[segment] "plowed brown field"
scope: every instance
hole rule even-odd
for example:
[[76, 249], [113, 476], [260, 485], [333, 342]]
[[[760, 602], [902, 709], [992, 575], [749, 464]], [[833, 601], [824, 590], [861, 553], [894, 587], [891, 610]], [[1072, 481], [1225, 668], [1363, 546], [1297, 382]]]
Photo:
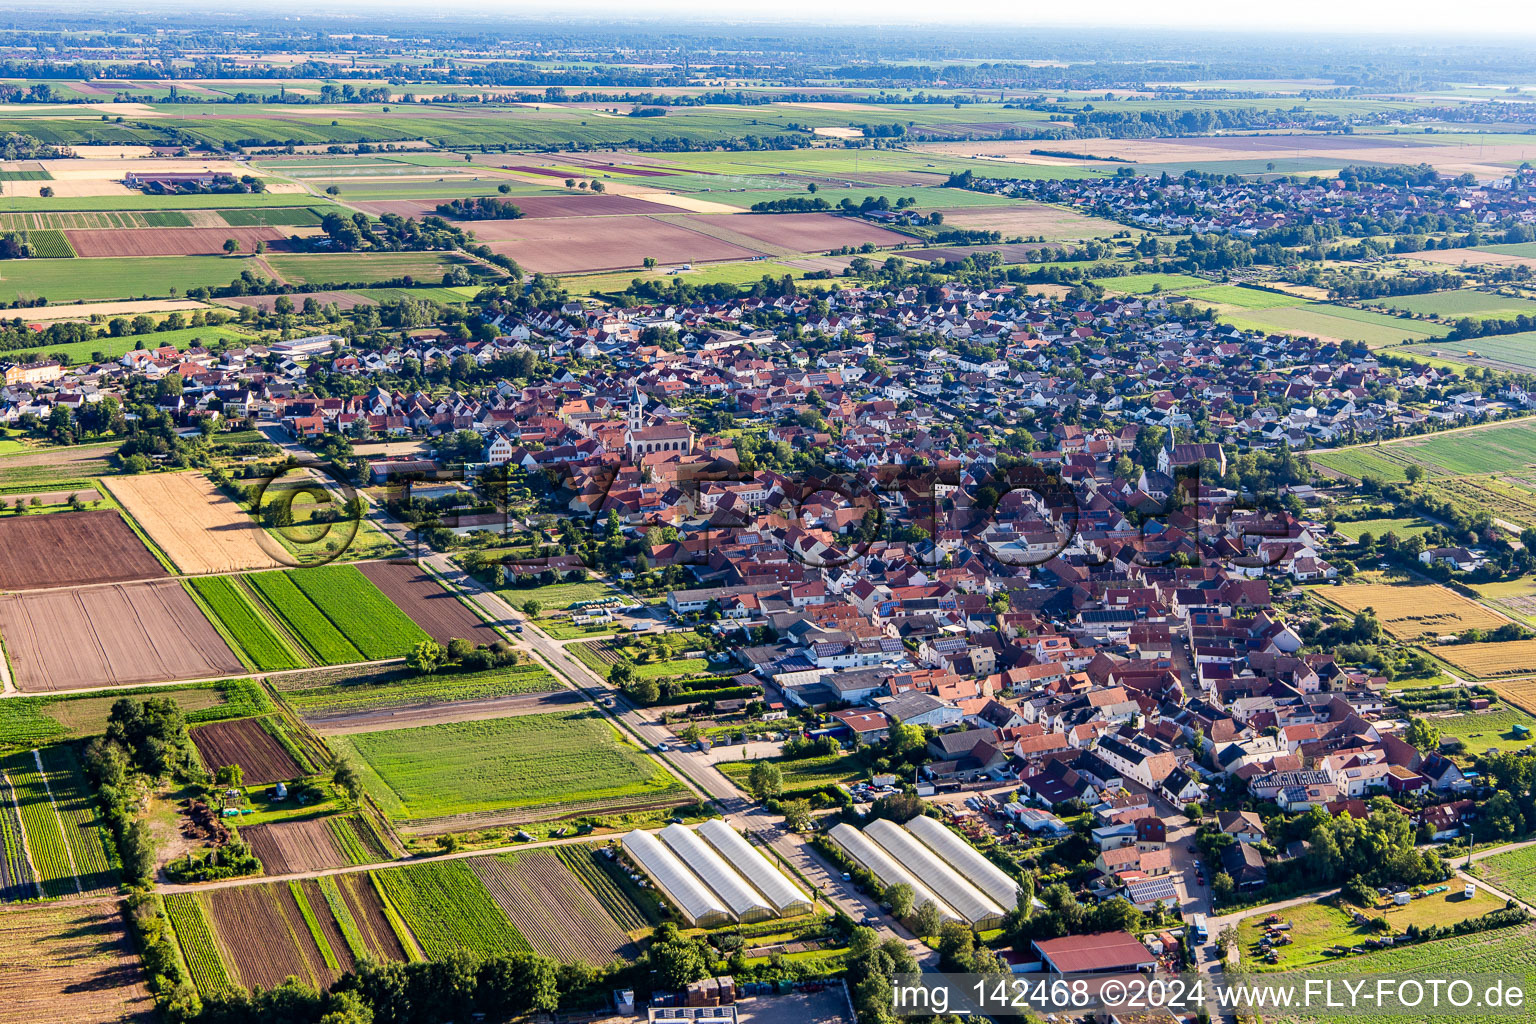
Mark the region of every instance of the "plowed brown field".
[[158, 1020], [138, 954], [132, 945], [116, 898], [79, 903], [46, 905], [0, 911], [0, 949], [4, 950], [4, 966], [0, 970], [0, 1024], [35, 1024], [46, 1021], [92, 1024], [129, 1021], [148, 1022]]
[[369, 950], [377, 958], [397, 961], [407, 959], [398, 937], [385, 916], [382, 904], [368, 872], [355, 872], [336, 876], [338, 887]]
[[257, 242], [266, 242], [269, 247], [281, 248], [273, 243], [285, 242], [287, 236], [281, 230], [270, 227], [239, 227], [187, 228], [110, 229], [69, 230], [64, 233], [79, 257], [126, 257], [192, 255], [221, 255], [226, 240], [232, 238], [239, 242], [241, 253], [253, 253]]
[[241, 835], [260, 859], [268, 875], [279, 875], [346, 866], [350, 861], [336, 846], [328, 818], [315, 818], [301, 821], [270, 823], [241, 829]]
[[285, 565], [272, 555], [267, 547], [277, 547], [277, 541], [266, 538], [260, 527], [202, 473], [191, 472], [119, 477], [104, 481], [111, 492], [178, 568], [189, 574], [224, 573], [247, 569], [276, 568]]
[[[325, 962], [286, 882], [272, 885], [248, 885], [209, 891], [206, 896], [210, 918], [226, 961], [243, 986], [273, 987], [292, 975], [313, 986], [327, 989], [338, 976]], [[329, 918], [328, 910], [322, 898], [319, 907], [310, 909]], [[344, 942], [338, 958], [347, 951]]]
[[278, 741], [263, 726], [259, 719], [242, 719], [197, 726], [189, 732], [206, 768], [211, 771], [223, 766], [239, 764], [243, 771], [245, 784], [262, 785], [294, 779], [304, 774], [304, 770]]
[[7, 517], [0, 521], [0, 590], [17, 590], [151, 579], [169, 575], [115, 509]]
[[409, 618], [441, 644], [455, 638], [468, 640], [478, 645], [491, 644], [503, 638], [431, 576], [412, 562], [382, 561], [362, 563], [357, 566], [367, 578], [407, 614]]
[[177, 580], [163, 580], [132, 584], [0, 595], [0, 635], [4, 636], [17, 688], [31, 692], [240, 675], [245, 669]]

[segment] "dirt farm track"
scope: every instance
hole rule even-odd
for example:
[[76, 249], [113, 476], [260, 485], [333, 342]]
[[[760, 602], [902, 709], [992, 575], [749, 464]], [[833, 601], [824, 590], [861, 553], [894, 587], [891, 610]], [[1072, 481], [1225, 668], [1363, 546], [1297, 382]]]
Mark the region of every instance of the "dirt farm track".
[[28, 516], [11, 516], [0, 522], [0, 590], [19, 590], [153, 579], [169, 575], [116, 510], [95, 510]]
[[26, 693], [99, 686], [137, 684], [241, 674], [245, 669], [177, 580], [158, 581], [0, 595], [0, 627], [17, 687]]

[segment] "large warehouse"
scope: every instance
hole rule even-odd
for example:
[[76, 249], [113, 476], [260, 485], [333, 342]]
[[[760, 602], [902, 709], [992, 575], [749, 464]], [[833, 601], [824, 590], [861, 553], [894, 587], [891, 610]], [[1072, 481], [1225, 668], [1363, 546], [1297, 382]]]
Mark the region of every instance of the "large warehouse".
[[1005, 910], [973, 885], [963, 876], [903, 827], [887, 819], [875, 819], [864, 830], [864, 836], [877, 844], [912, 874], [924, 880], [930, 889], [959, 914], [965, 922], [980, 930], [995, 928], [1001, 925], [1006, 914]]
[[642, 831], [630, 832], [620, 842], [634, 864], [644, 872], [691, 926], [714, 927], [736, 921], [751, 922], [812, 911], [812, 901], [759, 852], [722, 820], [712, 819], [693, 829], [676, 822], [655, 834]]
[[886, 887], [906, 883], [914, 892], [914, 910], [931, 901], [938, 908], [942, 921], [964, 921], [963, 917], [950, 907], [921, 881], [878, 845], [849, 824], [841, 823], [829, 831], [829, 837], [859, 866], [873, 875]]

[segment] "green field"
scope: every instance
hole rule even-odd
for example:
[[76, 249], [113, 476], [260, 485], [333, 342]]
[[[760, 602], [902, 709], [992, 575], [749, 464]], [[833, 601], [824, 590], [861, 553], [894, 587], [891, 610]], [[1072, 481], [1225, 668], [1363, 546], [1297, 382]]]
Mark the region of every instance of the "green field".
[[1247, 309], [1266, 309], [1305, 305], [1309, 301], [1301, 297], [1237, 285], [1218, 285], [1195, 289], [1188, 292], [1190, 298], [1198, 303], [1210, 302]]
[[314, 209], [306, 207], [283, 208], [224, 210], [217, 211], [219, 215], [229, 226], [311, 226], [321, 223], [321, 217]]
[[1528, 903], [1536, 901], [1536, 845], [1527, 847], [1496, 855], [1475, 862], [1473, 873], [1487, 880], [1491, 885], [1520, 900]]
[[560, 583], [531, 587], [509, 587], [498, 589], [497, 593], [516, 608], [521, 609], [524, 603], [530, 600], [537, 601], [541, 606], [541, 615], [562, 611], [579, 602], [611, 598], [621, 599], [625, 596], [604, 583], [596, 581], [574, 583]]
[[[783, 792], [788, 793], [803, 792], [864, 778], [863, 768], [851, 754], [835, 754], [791, 760], [779, 758], [768, 759], [780, 767], [783, 780]], [[720, 772], [738, 785], [745, 787], [751, 768], [755, 761], [721, 761], [716, 765]]]
[[280, 633], [253, 604], [244, 591], [232, 578], [210, 576], [191, 579], [185, 582], [212, 613], [223, 633], [235, 641], [236, 647], [255, 670], [265, 672], [301, 668], [305, 663]]
[[79, 894], [84, 887], [78, 883], [63, 823], [49, 795], [50, 783], [38, 769], [33, 750], [24, 750], [0, 759], [0, 770], [9, 780], [16, 802], [30, 860], [45, 897], [54, 898]]
[[1511, 334], [1455, 340], [1446, 340], [1412, 346], [1407, 350], [1415, 355], [1436, 357], [1454, 362], [1464, 363], [1470, 360], [1483, 360], [1521, 371], [1536, 370], [1536, 330]]
[[447, 270], [455, 266], [465, 266], [478, 276], [487, 276], [482, 267], [454, 254], [438, 252], [367, 253], [296, 255], [289, 254], [269, 255], [266, 261], [286, 280], [296, 285], [316, 286], [332, 284], [362, 285], [392, 280], [408, 276], [424, 283], [439, 283]]
[[235, 987], [223, 962], [208, 916], [198, 895], [189, 893], [175, 893], [164, 896], [165, 909], [193, 983], [202, 996], [211, 996], [231, 991]]
[[373, 661], [402, 657], [417, 643], [429, 637], [352, 565], [328, 565], [311, 568], [253, 574], [245, 578], [271, 609], [279, 615], [322, 664], [340, 664], [358, 661]]
[[451, 860], [373, 871], [372, 876], [409, 927], [428, 959], [439, 960], [464, 951], [485, 956], [514, 952], [531, 952], [530, 945], [507, 918], [466, 860]]
[[578, 710], [490, 720], [445, 724], [327, 738], [340, 756], [352, 756], [382, 809], [394, 818], [414, 821], [510, 809], [554, 805], [574, 807], [583, 803], [614, 805], [662, 799], [681, 792], [677, 780], [624, 739], [594, 710]]
[[1155, 291], [1189, 295], [1198, 290], [1210, 288], [1213, 283], [1207, 279], [1178, 273], [1140, 273], [1117, 277], [1101, 278], [1096, 281], [1108, 291], [1129, 294], [1146, 294]]
[[1529, 422], [1522, 422], [1446, 432], [1383, 444], [1312, 453], [1310, 457], [1314, 462], [1357, 478], [1368, 473], [1390, 482], [1406, 482], [1406, 466], [1419, 465], [1431, 476], [1455, 476], [1509, 472], [1536, 465], [1536, 431]]
[[[1466, 754], [1481, 754], [1490, 748], [1501, 750], [1519, 750], [1536, 743], [1536, 719], [1513, 708], [1504, 707], [1482, 712], [1432, 716], [1427, 719], [1429, 724], [1440, 730], [1442, 738], [1459, 738], [1466, 744]], [[1516, 725], [1523, 725], [1526, 730], [1523, 736], [1513, 732]]]
[[560, 689], [558, 681], [539, 665], [530, 664], [511, 668], [500, 668], [482, 672], [415, 675], [406, 670], [398, 673], [376, 674], [330, 684], [283, 691], [282, 698], [303, 715], [333, 714], [405, 706], [480, 700], [523, 693], [548, 692]]
[[1367, 300], [1366, 304], [1375, 307], [1443, 317], [1451, 319], [1467, 316], [1482, 318], [1509, 318], [1519, 314], [1536, 312], [1536, 302], [1523, 298], [1503, 296], [1475, 289], [1463, 289]]
[[1403, 540], [1426, 533], [1433, 526], [1421, 518], [1378, 518], [1335, 523], [1336, 532], [1357, 542], [1363, 534], [1368, 532], [1378, 539], [1390, 532]]
[[1329, 339], [1360, 341], [1373, 348], [1399, 344], [1404, 341], [1423, 341], [1442, 336], [1449, 331], [1449, 327], [1420, 321], [1399, 319], [1387, 315], [1324, 303], [1279, 306], [1267, 309], [1249, 309], [1237, 314], [1222, 313], [1218, 319], [1244, 330], [1271, 333], [1285, 333]]
[[274, 709], [272, 702], [260, 685], [247, 678], [209, 683], [115, 690], [111, 694], [63, 696], [16, 696], [0, 701], [0, 746], [30, 747], [55, 740], [84, 738], [104, 733], [111, 705], [120, 698], [164, 697], [174, 700], [193, 724], [264, 714]]
[[183, 350], [195, 342], [210, 346], [224, 340], [233, 345], [244, 345], [255, 341], [254, 337], [227, 326], [212, 326], [114, 337], [106, 333], [91, 340], [43, 347], [38, 350], [40, 354], [66, 357], [71, 364], [95, 362], [98, 354], [106, 361], [112, 361], [140, 347], [152, 349], [165, 345], [173, 345]]
[[79, 299], [92, 300], [151, 298], [167, 297], [173, 285], [181, 293], [198, 286], [219, 287], [229, 284], [248, 265], [241, 260], [214, 256], [177, 256], [128, 259], [108, 258], [79, 258], [67, 260], [12, 260], [0, 264], [0, 301], [45, 298], [54, 305]]

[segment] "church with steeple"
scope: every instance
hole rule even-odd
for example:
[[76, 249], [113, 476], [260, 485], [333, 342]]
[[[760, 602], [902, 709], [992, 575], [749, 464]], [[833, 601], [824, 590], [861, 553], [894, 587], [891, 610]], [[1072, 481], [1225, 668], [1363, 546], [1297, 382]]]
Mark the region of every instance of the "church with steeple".
[[646, 413], [647, 397], [636, 385], [632, 390], [626, 414], [625, 447], [632, 462], [639, 463], [645, 456], [661, 452], [688, 453], [692, 449], [694, 437], [692, 429], [685, 421], [665, 420]]

